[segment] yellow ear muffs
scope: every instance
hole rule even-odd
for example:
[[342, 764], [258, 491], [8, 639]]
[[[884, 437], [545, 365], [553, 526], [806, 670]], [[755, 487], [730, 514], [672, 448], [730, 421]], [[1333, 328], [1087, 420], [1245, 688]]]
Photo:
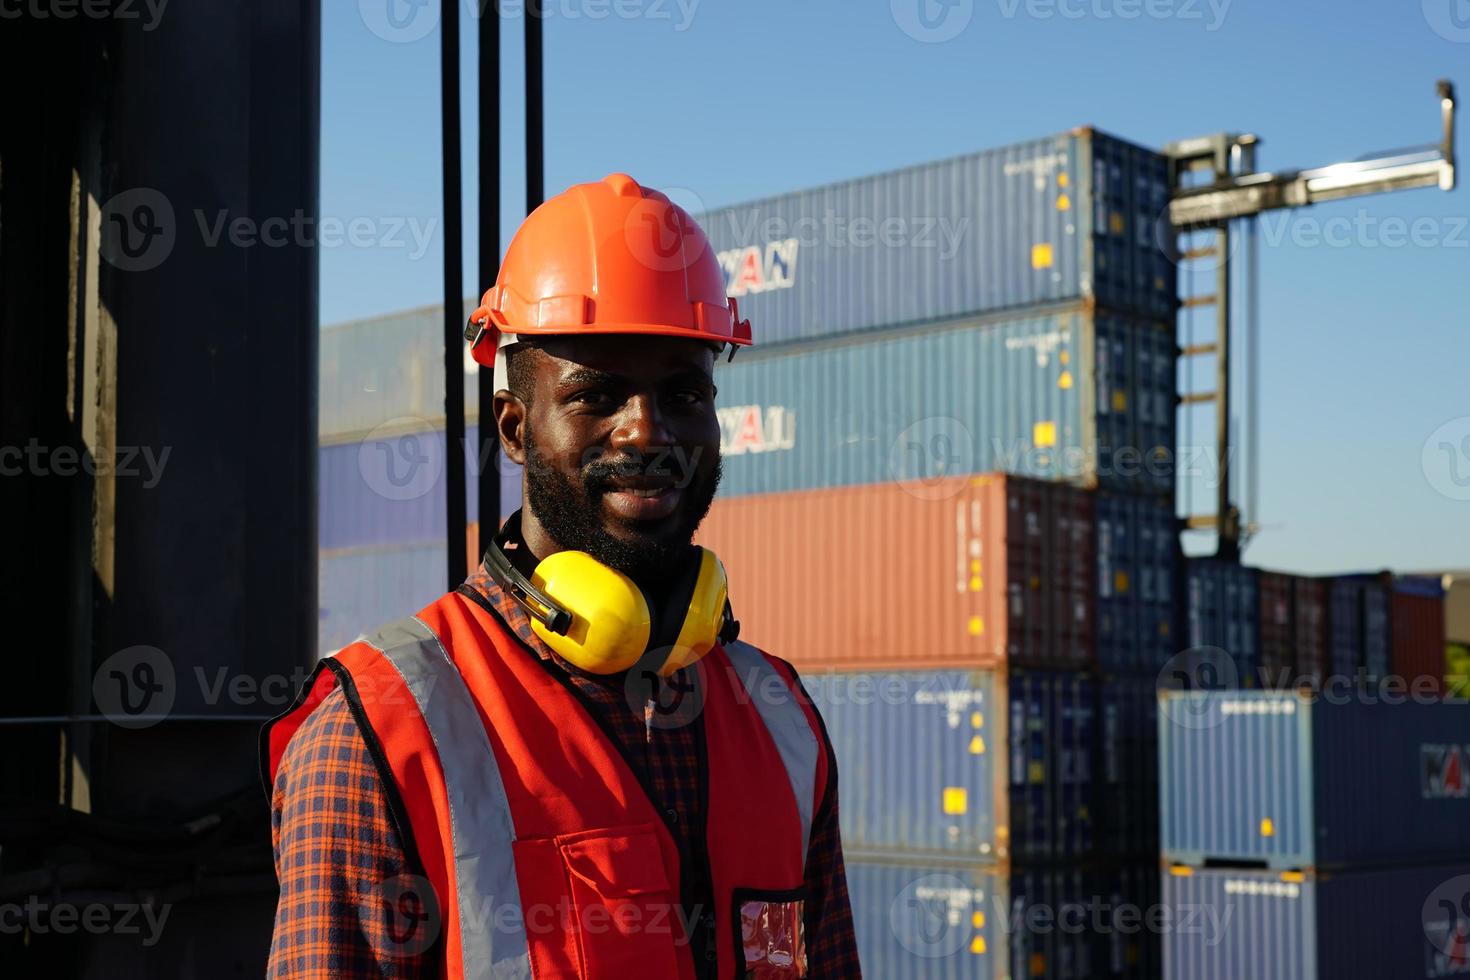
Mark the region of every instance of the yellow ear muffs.
[[[643, 593], [631, 579], [581, 551], [563, 551], [552, 554], [537, 565], [529, 583], [566, 612], [569, 618], [564, 634], [554, 631], [538, 616], [531, 617], [532, 630], [556, 653], [583, 670], [598, 674], [612, 674], [634, 667], [650, 644], [652, 625], [650, 607]], [[724, 626], [728, 587], [725, 569], [713, 552], [700, 548], [700, 563], [690, 601], [672, 650], [657, 672], [664, 677], [700, 659], [715, 645]]]
[[628, 577], [580, 551], [559, 551], [538, 563], [530, 582], [570, 613], [571, 620], [564, 634], [555, 632], [534, 616], [531, 621], [533, 631], [552, 649], [569, 662], [594, 674], [612, 674], [632, 667], [648, 647], [651, 629], [650, 608], [640, 589]]
[[722, 563], [712, 551], [701, 548], [700, 566], [688, 610], [672, 650], [659, 672], [660, 676], [667, 676], [701, 658], [715, 645], [724, 624], [728, 589], [726, 572]]

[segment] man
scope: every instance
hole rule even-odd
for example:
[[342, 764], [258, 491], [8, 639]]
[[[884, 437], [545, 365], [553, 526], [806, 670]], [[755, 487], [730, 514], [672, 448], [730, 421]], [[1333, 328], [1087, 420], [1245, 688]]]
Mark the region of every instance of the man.
[[717, 351], [751, 341], [704, 233], [667, 198], [619, 174], [570, 189], [535, 211], [516, 232], [498, 280], [470, 321], [474, 357], [489, 367], [500, 353], [507, 377], [492, 406], [503, 451], [524, 467], [524, 509], [508, 521], [467, 583], [410, 618], [361, 639], [321, 664], [290, 711], [267, 727], [262, 739], [281, 892], [271, 955], [272, 976], [350, 975], [617, 978], [844, 977], [859, 976], [839, 838], [836, 765], [820, 721], [789, 665], [738, 641], [719, 559], [690, 543], [720, 480], [713, 366]]

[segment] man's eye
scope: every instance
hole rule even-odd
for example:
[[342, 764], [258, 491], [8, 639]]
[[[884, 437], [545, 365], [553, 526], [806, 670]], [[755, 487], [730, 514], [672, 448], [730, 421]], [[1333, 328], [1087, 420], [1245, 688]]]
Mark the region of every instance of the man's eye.
[[607, 405], [611, 400], [610, 396], [605, 392], [595, 391], [584, 391], [573, 396], [572, 400], [577, 403], [593, 405]]

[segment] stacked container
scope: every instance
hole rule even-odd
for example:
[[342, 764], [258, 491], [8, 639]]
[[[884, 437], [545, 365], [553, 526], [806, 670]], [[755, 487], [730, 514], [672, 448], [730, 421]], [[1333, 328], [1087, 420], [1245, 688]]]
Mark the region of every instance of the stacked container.
[[1159, 725], [1165, 904], [1181, 924], [1189, 912], [1211, 919], [1169, 932], [1165, 945], [1165, 976], [1186, 980], [1249, 976], [1290, 978], [1443, 976], [1469, 970], [1463, 901], [1470, 888], [1470, 785], [1465, 768], [1470, 715], [1462, 704], [1372, 700], [1359, 693], [1343, 699], [1296, 690], [1169, 692], [1161, 700]]
[[[440, 307], [429, 307], [323, 329], [320, 342], [319, 487], [319, 654], [333, 651], [376, 626], [415, 611], [446, 592], [446, 521], [443, 329]], [[477, 365], [466, 357], [467, 430], [465, 444], [468, 514], [468, 568], [478, 566], [477, 422], [478, 402]], [[520, 499], [519, 468], [500, 459], [502, 518], [515, 509]]]
[[1154, 239], [1167, 200], [1168, 166], [1161, 156], [1087, 129], [1073, 133], [711, 212], [699, 217], [729, 275], [729, 290], [753, 324], [757, 344], [715, 370], [725, 463], [722, 489], [698, 537], [724, 559], [744, 637], [796, 664], [820, 703], [838, 758], [849, 888], [869, 976], [1150, 976], [1158, 966], [1148, 933], [1089, 928], [1073, 933], [1034, 930], [1026, 912], [1147, 901], [1155, 862], [1153, 679], [1177, 646], [1174, 455], [1176, 271]]

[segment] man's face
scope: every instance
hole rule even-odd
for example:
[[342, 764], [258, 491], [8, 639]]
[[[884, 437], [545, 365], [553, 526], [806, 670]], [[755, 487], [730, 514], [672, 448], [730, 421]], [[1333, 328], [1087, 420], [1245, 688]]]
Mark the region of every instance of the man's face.
[[516, 356], [532, 358], [529, 405], [505, 392], [497, 393], [495, 409], [506, 456], [524, 465], [529, 515], [561, 548], [584, 551], [640, 581], [657, 582], [675, 566], [709, 507], [720, 479], [720, 430], [714, 406], [713, 350], [710, 344], [682, 337], [604, 336], [548, 338]]

